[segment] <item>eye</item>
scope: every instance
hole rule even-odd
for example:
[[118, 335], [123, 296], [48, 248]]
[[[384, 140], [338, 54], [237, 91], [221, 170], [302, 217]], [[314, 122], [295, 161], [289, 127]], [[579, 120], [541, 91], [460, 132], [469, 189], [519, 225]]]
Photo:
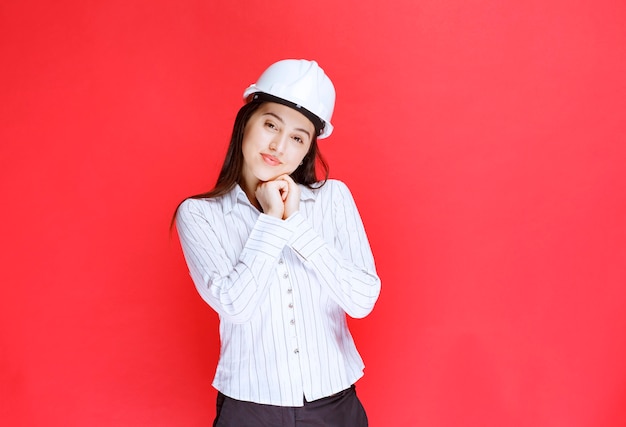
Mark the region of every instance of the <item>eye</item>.
[[275, 130], [273, 129], [277, 129], [277, 126], [272, 122], [269, 121], [265, 123], [265, 126], [270, 129]]
[[301, 137], [297, 136], [293, 136], [295, 137], [292, 137], [294, 141], [298, 142], [299, 144], [303, 144], [304, 142], [304, 141]]

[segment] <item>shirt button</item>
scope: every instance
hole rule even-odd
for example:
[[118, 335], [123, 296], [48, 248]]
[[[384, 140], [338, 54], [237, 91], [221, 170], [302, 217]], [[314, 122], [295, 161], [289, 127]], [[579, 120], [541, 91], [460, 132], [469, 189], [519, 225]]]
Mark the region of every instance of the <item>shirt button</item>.
[[299, 349], [295, 348], [297, 349], [294, 349], [294, 354], [298, 354], [299, 353]]
[[288, 307], [291, 308], [293, 308], [293, 303], [289, 303]]
[[287, 279], [289, 277], [288, 273], [284, 273], [283, 276], [283, 278]]
[[290, 288], [288, 289], [287, 290], [288, 293], [292, 293], [292, 288]]
[[295, 325], [295, 321], [293, 318], [290, 322], [291, 325]]
[[278, 263], [282, 265], [284, 262], [285, 261], [281, 258], [282, 259], [279, 259]]

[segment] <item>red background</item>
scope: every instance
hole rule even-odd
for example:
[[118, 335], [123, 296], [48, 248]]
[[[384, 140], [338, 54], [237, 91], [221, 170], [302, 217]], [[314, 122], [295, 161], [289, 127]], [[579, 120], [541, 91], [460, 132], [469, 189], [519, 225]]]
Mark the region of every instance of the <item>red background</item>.
[[173, 209], [183, 197], [210, 188], [216, 177], [243, 89], [272, 61], [289, 57], [317, 59], [336, 84], [338, 95], [334, 136], [321, 143], [334, 177], [344, 180], [354, 193], [369, 235], [384, 289], [371, 316], [350, 323], [367, 367], [358, 389], [374, 427], [401, 426], [622, 426], [626, 425], [626, 6], [622, 0], [536, 0], [506, 3], [495, 0], [295, 1], [6, 1], [0, 5], [2, 254], [0, 313], [0, 424], [12, 426], [208, 426], [213, 416], [215, 391], [210, 386], [218, 354], [217, 317], [198, 297], [187, 273], [176, 237], [167, 235]]

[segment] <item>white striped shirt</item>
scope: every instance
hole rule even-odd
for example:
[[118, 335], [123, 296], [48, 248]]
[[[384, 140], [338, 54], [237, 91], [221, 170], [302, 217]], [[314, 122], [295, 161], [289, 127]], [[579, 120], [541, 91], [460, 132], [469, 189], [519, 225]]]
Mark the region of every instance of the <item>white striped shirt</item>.
[[238, 400], [282, 406], [302, 406], [304, 396], [310, 402], [348, 388], [362, 376], [364, 366], [347, 326], [345, 313], [356, 318], [364, 317], [372, 310], [380, 291], [380, 282], [362, 222], [351, 194], [344, 183], [330, 179], [323, 187], [312, 190], [301, 185], [300, 211], [283, 220], [260, 213], [249, 201], [239, 185], [224, 196], [210, 199], [187, 199], [179, 208], [176, 224], [190, 274], [201, 297], [220, 315], [221, 351], [213, 386], [224, 394]]

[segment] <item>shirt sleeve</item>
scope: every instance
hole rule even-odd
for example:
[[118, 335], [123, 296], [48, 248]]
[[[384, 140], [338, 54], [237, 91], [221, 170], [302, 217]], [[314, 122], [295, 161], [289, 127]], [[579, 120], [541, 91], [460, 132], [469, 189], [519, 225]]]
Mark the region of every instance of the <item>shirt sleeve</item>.
[[176, 218], [176, 226], [190, 274], [201, 297], [221, 316], [234, 323], [244, 323], [249, 321], [268, 291], [271, 277], [276, 263], [292, 232], [282, 220], [261, 213], [255, 224], [237, 261], [234, 265], [227, 255], [226, 250], [220, 242], [228, 241], [228, 237], [224, 235], [225, 231], [215, 230], [208, 215], [200, 206], [201, 200], [187, 199], [179, 208]]
[[314, 272], [320, 284], [350, 317], [359, 318], [367, 316], [372, 310], [380, 292], [381, 282], [376, 272], [373, 256], [362, 221], [353, 198], [347, 186], [339, 181], [328, 181], [330, 196], [332, 218], [324, 218], [325, 221], [333, 221], [335, 233], [333, 245], [321, 237], [299, 211], [286, 220], [294, 231], [289, 241], [289, 245], [303, 260], [306, 266]]

